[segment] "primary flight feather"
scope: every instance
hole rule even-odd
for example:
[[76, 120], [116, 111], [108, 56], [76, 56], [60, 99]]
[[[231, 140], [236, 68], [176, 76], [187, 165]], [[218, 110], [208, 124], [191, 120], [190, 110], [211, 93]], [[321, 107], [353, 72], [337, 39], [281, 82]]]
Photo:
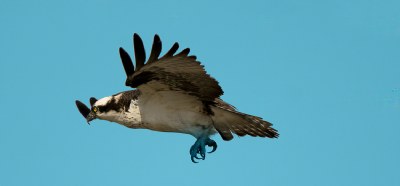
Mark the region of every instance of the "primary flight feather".
[[80, 112], [86, 119], [88, 123], [96, 118], [118, 123], [130, 128], [141, 128], [164, 132], [173, 132], [189, 134], [197, 139], [195, 143], [190, 149], [191, 160], [196, 163], [195, 159], [205, 159], [205, 146], [213, 147], [212, 152], [216, 151], [217, 143], [209, 137], [217, 132], [226, 141], [233, 139], [232, 133], [242, 136], [246, 135], [273, 138], [280, 136], [270, 123], [259, 117], [239, 112], [236, 108], [219, 98], [223, 92], [217, 81], [208, 74], [195, 56], [188, 56], [191, 49], [187, 48], [176, 54], [180, 44], [176, 43], [161, 57], [162, 44], [159, 36], [155, 35], [149, 58], [146, 63], [146, 55], [142, 39], [134, 33], [133, 40], [136, 64], [136, 69], [129, 54], [122, 48], [118, 49], [127, 78], [125, 85], [136, 89], [123, 92], [99, 99], [91, 97], [90, 101], [91, 109], [77, 99], [76, 104]]

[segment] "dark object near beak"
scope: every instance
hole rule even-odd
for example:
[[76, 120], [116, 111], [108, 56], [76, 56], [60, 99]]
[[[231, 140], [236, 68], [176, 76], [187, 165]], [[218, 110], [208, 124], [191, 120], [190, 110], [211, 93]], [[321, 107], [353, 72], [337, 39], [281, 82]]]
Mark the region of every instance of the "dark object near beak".
[[76, 100], [76, 104], [79, 111], [86, 120], [87, 120], [88, 124], [90, 124], [88, 123], [96, 118], [96, 117], [87, 106], [78, 100]]
[[97, 103], [97, 99], [93, 97], [90, 98], [90, 104], [92, 108], [95, 103], [96, 101]]
[[96, 120], [96, 117], [94, 113], [92, 112], [90, 112], [86, 118], [88, 124], [90, 125], [90, 121], [94, 120], [95, 118]]
[[76, 104], [79, 110], [79, 111], [83, 116], [84, 117], [86, 118], [89, 114], [91, 112], [89, 108], [84, 104], [78, 100], [76, 100]]

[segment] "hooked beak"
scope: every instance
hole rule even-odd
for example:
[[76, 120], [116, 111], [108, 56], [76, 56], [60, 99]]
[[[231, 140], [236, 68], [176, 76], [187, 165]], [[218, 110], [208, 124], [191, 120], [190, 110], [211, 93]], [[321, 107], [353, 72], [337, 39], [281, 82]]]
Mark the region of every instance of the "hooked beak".
[[91, 123], [89, 122], [93, 120], [96, 119], [96, 115], [84, 104], [78, 100], [76, 100], [76, 105], [79, 111], [86, 120], [89, 125]]
[[92, 112], [91, 112], [87, 115], [86, 119], [88, 124], [90, 125], [90, 122], [95, 119], [96, 119], [96, 115]]

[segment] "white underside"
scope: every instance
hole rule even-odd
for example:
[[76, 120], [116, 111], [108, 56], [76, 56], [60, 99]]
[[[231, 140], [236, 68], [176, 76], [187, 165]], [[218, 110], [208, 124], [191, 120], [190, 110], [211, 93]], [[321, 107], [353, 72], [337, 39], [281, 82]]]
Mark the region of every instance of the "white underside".
[[157, 93], [140, 95], [137, 100], [132, 100], [128, 112], [122, 110], [117, 112], [115, 111], [111, 111], [105, 114], [98, 115], [98, 118], [118, 123], [131, 128], [141, 128], [164, 132], [174, 132], [190, 134], [197, 138], [203, 136], [207, 136], [216, 133], [211, 117], [203, 112], [203, 104], [194, 97], [174, 91], [158, 91]]
[[190, 134], [196, 137], [213, 134], [216, 132], [213, 126], [211, 117], [203, 112], [203, 104], [193, 96], [186, 95], [175, 91], [161, 91], [156, 94], [143, 96], [139, 96], [139, 106], [142, 119], [143, 127], [146, 128], [157, 131], [170, 132], [177, 132]]

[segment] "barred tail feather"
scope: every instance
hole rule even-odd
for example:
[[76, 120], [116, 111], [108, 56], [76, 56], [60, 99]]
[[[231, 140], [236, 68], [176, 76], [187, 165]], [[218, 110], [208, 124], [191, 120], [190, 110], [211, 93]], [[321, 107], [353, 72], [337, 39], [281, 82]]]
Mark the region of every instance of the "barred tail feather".
[[[263, 120], [262, 118], [242, 113], [237, 111], [231, 106], [227, 104], [227, 105], [211, 107], [214, 114], [212, 118], [214, 122], [214, 126], [217, 130], [223, 139], [227, 141], [231, 140], [233, 137], [232, 132], [239, 136], [243, 136], [248, 135], [255, 137], [260, 137], [277, 138], [279, 135], [277, 130], [271, 127], [273, 125], [268, 122]], [[228, 105], [229, 107], [225, 107]]]

